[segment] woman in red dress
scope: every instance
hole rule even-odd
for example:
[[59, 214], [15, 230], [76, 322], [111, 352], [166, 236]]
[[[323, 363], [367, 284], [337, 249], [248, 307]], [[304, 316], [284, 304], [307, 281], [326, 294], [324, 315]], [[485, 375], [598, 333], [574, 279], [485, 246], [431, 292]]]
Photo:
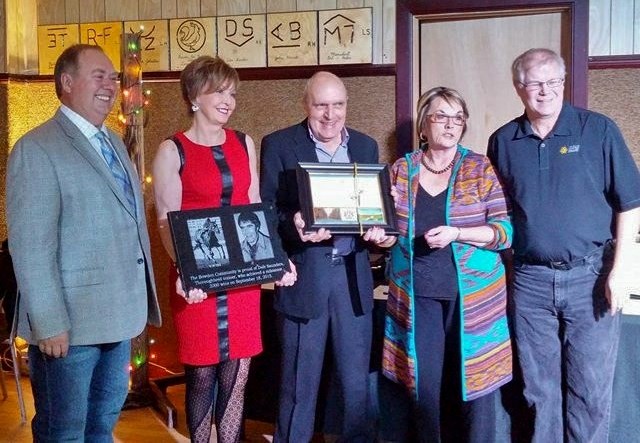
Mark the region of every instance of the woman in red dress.
[[[161, 143], [153, 163], [154, 190], [160, 235], [164, 246], [175, 263], [175, 254], [167, 221], [167, 212], [172, 211], [246, 204], [260, 202], [255, 145], [248, 135], [224, 127], [236, 107], [236, 91], [239, 81], [237, 71], [218, 58], [203, 56], [189, 63], [181, 73], [180, 82], [183, 98], [192, 117], [192, 124], [188, 130], [178, 133]], [[260, 331], [260, 286], [255, 286], [211, 294], [198, 290], [184, 291], [173, 266], [170, 281], [176, 281], [176, 289], [170, 300], [178, 341], [179, 360], [185, 365], [186, 389], [186, 414], [191, 440], [195, 442], [209, 442], [212, 423], [215, 417], [218, 442], [239, 442], [244, 399], [244, 390], [249, 370], [250, 358], [262, 351]], [[289, 272], [278, 284], [292, 284], [296, 276]], [[213, 259], [221, 259], [224, 251], [213, 249]]]

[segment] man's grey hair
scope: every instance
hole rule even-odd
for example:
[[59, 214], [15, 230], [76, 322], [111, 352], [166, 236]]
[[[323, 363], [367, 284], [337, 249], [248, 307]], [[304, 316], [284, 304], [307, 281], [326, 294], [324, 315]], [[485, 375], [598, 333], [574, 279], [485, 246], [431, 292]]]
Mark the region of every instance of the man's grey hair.
[[511, 69], [512, 75], [512, 79], [515, 84], [523, 82], [525, 73], [529, 69], [533, 66], [547, 64], [551, 62], [556, 63], [562, 72], [562, 77], [564, 78], [566, 74], [566, 69], [564, 59], [554, 51], [546, 48], [533, 48], [526, 51], [520, 55], [513, 61]]

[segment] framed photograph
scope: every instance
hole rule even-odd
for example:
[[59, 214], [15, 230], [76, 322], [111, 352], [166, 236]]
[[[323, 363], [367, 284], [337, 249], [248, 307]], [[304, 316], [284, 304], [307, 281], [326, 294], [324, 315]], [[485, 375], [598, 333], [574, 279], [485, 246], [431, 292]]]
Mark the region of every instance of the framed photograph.
[[300, 162], [296, 171], [302, 217], [305, 221], [307, 232], [325, 228], [336, 234], [362, 234], [369, 228], [375, 226], [383, 228], [390, 234], [397, 234], [394, 203], [390, 191], [391, 187], [389, 173], [387, 165], [379, 164], [335, 163], [308, 163]]
[[177, 264], [185, 290], [198, 288], [208, 292], [218, 292], [223, 290], [272, 282], [281, 278], [285, 271], [289, 270], [287, 257], [283, 250], [277, 232], [276, 215], [274, 207], [263, 203], [248, 205], [168, 212], [168, 220], [176, 253]]

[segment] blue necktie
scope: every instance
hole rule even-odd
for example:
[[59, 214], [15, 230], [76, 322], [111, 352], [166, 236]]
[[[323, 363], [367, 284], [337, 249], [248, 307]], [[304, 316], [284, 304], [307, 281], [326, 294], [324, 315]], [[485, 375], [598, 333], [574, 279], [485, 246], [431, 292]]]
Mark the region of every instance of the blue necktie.
[[95, 136], [100, 141], [100, 150], [114, 178], [122, 188], [131, 207], [135, 212], [135, 200], [131, 183], [127, 174], [116, 155], [116, 154], [107, 137], [102, 131], [98, 131]]

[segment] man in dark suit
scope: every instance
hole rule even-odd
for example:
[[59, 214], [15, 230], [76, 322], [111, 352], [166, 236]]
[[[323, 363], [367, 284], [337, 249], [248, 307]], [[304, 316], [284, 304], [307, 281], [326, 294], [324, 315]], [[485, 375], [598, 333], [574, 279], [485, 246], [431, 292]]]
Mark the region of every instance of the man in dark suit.
[[344, 407], [342, 440], [351, 442], [369, 441], [367, 417], [367, 390], [372, 328], [373, 284], [365, 240], [378, 244], [385, 239], [384, 230], [372, 227], [361, 237], [353, 235], [333, 235], [323, 228], [310, 233], [304, 233], [305, 221], [301, 218], [295, 170], [299, 162], [378, 163], [378, 146], [372, 138], [345, 126], [347, 94], [343, 81], [329, 72], [318, 72], [307, 82], [303, 102], [307, 117], [303, 122], [270, 134], [263, 139], [261, 150], [261, 191], [262, 201], [276, 204], [279, 218], [279, 231], [286, 251], [297, 269], [297, 282], [294, 286], [276, 288], [275, 307], [279, 314], [278, 318], [282, 350], [282, 368], [279, 407], [274, 442], [309, 442], [313, 435], [315, 409], [327, 339], [331, 340], [335, 369], [343, 393]]
[[62, 104], [53, 118], [24, 135], [14, 146], [9, 159], [7, 177], [7, 215], [10, 245], [19, 291], [18, 333], [29, 342], [29, 366], [36, 413], [32, 423], [34, 441], [112, 441], [112, 432], [128, 392], [130, 339], [142, 332], [147, 322], [160, 326], [160, 314], [155, 290], [143, 198], [137, 177], [121, 139], [103, 125], [116, 100], [118, 74], [101, 48], [87, 45], [75, 45], [65, 49], [57, 61], [54, 72], [56, 93]]

